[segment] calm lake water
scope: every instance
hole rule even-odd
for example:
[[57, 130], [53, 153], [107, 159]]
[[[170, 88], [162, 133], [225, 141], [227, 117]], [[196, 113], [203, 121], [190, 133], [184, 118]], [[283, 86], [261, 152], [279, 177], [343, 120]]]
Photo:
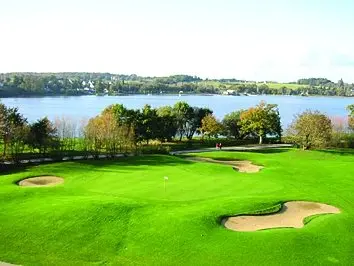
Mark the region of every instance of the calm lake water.
[[191, 106], [207, 107], [213, 110], [215, 115], [219, 118], [232, 111], [245, 108], [256, 105], [262, 100], [268, 103], [278, 104], [282, 120], [283, 126], [287, 126], [292, 120], [294, 115], [307, 109], [318, 110], [332, 116], [339, 116], [343, 117], [347, 115], [346, 106], [354, 103], [354, 98], [330, 97], [312, 97], [290, 96], [222, 96], [217, 95], [213, 96], [187, 95], [179, 97], [178, 95], [160, 96], [135, 95], [133, 96], [84, 96], [62, 97], [15, 98], [4, 98], [0, 100], [8, 106], [14, 107], [18, 107], [21, 113], [27, 117], [30, 122], [46, 116], [50, 119], [60, 116], [66, 116], [77, 119], [88, 118], [92, 117], [98, 114], [107, 106], [114, 103], [120, 103], [129, 108], [140, 108], [147, 104], [156, 107], [167, 105], [172, 105], [178, 101], [187, 101]]

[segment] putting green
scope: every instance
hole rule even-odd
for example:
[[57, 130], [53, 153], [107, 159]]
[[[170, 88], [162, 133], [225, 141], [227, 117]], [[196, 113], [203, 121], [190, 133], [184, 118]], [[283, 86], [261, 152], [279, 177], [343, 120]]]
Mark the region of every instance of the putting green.
[[[236, 172], [230, 166], [203, 162], [193, 162], [174, 156], [152, 156], [121, 158], [114, 161], [85, 161], [56, 163], [32, 167], [10, 174], [3, 174], [0, 178], [0, 261], [21, 265], [216, 265], [220, 264], [243, 265], [325, 265], [329, 264], [350, 265], [353, 258], [354, 234], [354, 166], [354, 151], [304, 151], [281, 149], [252, 152], [222, 152], [198, 153], [197, 157], [207, 157], [219, 160], [247, 160], [265, 167], [260, 172], [251, 174]], [[283, 228], [250, 232], [237, 232], [226, 229], [221, 223], [222, 217], [267, 210], [280, 203], [294, 200], [320, 202], [340, 208], [341, 213], [330, 215], [310, 216], [302, 229]], [[58, 186], [34, 188], [24, 188], [17, 186], [17, 182], [28, 176], [60, 176], [66, 181]]]

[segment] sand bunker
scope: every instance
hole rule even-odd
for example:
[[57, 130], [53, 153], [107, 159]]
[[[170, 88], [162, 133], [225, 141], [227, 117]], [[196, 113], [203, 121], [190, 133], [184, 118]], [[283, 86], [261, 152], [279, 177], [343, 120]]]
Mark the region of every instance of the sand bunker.
[[193, 161], [201, 161], [215, 163], [233, 166], [233, 169], [239, 171], [239, 172], [252, 173], [258, 172], [264, 167], [252, 164], [252, 162], [248, 161], [231, 161], [217, 160], [209, 158], [193, 157], [187, 158], [187, 159]]
[[18, 183], [20, 187], [21, 186], [28, 186], [32, 187], [47, 186], [52, 186], [63, 183], [64, 181], [64, 179], [59, 177], [53, 176], [39, 176], [37, 177], [33, 177], [22, 180]]
[[16, 265], [8, 263], [2, 262], [0, 260], [0, 266], [18, 266], [20, 265]]
[[284, 204], [280, 211], [276, 213], [267, 215], [244, 215], [232, 217], [229, 217], [223, 220], [223, 223], [226, 228], [236, 231], [255, 231], [263, 229], [278, 228], [286, 227], [301, 228], [304, 226], [304, 218], [314, 215], [321, 214], [329, 214], [340, 213], [339, 209], [333, 206], [328, 205], [314, 202], [298, 201], [292, 201]]

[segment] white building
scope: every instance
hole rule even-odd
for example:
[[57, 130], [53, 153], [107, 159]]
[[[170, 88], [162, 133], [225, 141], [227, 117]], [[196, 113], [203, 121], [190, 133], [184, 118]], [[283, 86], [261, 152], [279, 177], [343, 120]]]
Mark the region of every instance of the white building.
[[235, 90], [233, 90], [229, 89], [225, 91], [224, 90], [222, 94], [225, 95], [234, 95], [235, 94]]

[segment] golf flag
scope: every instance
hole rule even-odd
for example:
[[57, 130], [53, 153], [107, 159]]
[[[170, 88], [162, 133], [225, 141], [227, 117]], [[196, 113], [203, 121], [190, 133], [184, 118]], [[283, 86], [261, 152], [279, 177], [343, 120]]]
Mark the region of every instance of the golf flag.
[[168, 177], [166, 176], [164, 176], [164, 191], [166, 194], [166, 182], [168, 179]]

